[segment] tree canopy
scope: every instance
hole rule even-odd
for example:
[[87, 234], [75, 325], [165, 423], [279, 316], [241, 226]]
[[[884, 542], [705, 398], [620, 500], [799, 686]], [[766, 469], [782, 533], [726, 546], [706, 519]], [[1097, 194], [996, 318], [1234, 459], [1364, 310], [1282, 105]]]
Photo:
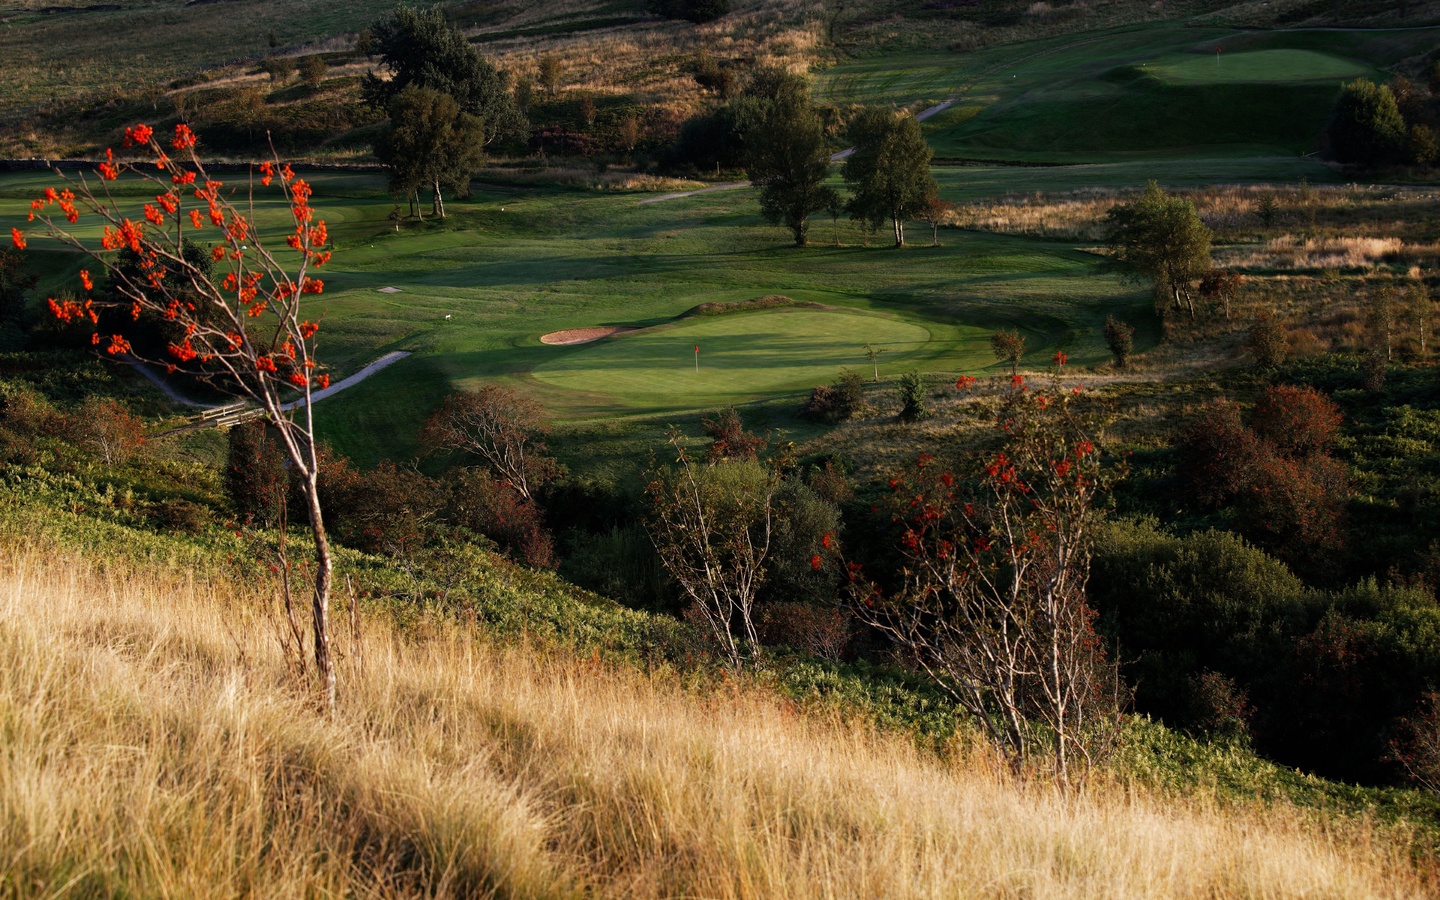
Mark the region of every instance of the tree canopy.
[[810, 100], [807, 86], [800, 77], [781, 73], [784, 78], [775, 84], [761, 84], [768, 95], [752, 96], [744, 140], [747, 174], [760, 190], [761, 213], [770, 223], [783, 224], [792, 230], [797, 247], [806, 245], [810, 214], [827, 208], [835, 192], [824, 185], [830, 167], [830, 155], [825, 141], [822, 123]]
[[1210, 269], [1211, 230], [1201, 221], [1192, 203], [1182, 198], [1167, 196], [1152, 179], [1140, 198], [1131, 203], [1114, 206], [1107, 214], [1110, 230], [1108, 241], [1111, 253], [1103, 267], [1135, 280], [1153, 280], [1157, 290], [1168, 290], [1175, 309], [1187, 309], [1193, 320], [1196, 312], [1190, 286]]
[[1390, 88], [1363, 78], [1344, 84], [1329, 127], [1330, 152], [1340, 162], [1366, 165], [1378, 165], [1396, 161], [1403, 156], [1407, 146], [1408, 131], [1395, 97]]
[[411, 86], [433, 89], [454, 98], [463, 112], [482, 119], [487, 140], [503, 144], [523, 142], [528, 127], [511, 93], [508, 74], [489, 63], [444, 16], [439, 7], [420, 8], [398, 5], [392, 17], [374, 23], [367, 47], [392, 77], [387, 80], [370, 73], [365, 76], [362, 87], [367, 103], [386, 110], [397, 95]]
[[483, 163], [485, 129], [481, 119], [464, 111], [453, 97], [433, 89], [411, 85], [394, 96], [389, 105], [390, 123], [377, 142], [376, 155], [391, 171], [391, 192], [405, 196], [413, 205], [420, 189], [427, 186], [433, 191], [432, 214], [443, 218], [445, 214], [442, 188], [465, 192], [470, 176]]
[[938, 189], [929, 171], [932, 153], [921, 134], [918, 122], [910, 114], [898, 115], [882, 107], [862, 110], [851, 123], [849, 132], [856, 149], [845, 162], [842, 174], [854, 193], [849, 205], [851, 216], [877, 229], [888, 217], [892, 221], [896, 246], [904, 245], [904, 221], [921, 213], [927, 199]]

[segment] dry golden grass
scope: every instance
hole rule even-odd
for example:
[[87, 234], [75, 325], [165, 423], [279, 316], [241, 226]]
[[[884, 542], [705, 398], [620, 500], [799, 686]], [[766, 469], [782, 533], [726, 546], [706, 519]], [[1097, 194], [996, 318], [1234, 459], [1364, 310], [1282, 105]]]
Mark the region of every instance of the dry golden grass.
[[1418, 897], [1425, 886], [1399, 843], [1356, 823], [1317, 824], [1290, 810], [1247, 811], [1165, 803], [1112, 788], [1069, 797], [1041, 785], [1008, 783], [983, 764], [942, 764], [899, 738], [807, 719], [756, 690], [718, 691], [704, 698], [638, 673], [531, 648], [493, 646], [458, 625], [432, 620], [401, 634], [383, 620], [365, 620], [359, 644], [342, 641], [342, 704], [333, 719], [322, 717], [293, 689], [257, 596], [251, 592], [32, 551], [12, 553], [0, 563], [0, 894], [16, 897], [602, 896], [633, 897], [1136, 897]]

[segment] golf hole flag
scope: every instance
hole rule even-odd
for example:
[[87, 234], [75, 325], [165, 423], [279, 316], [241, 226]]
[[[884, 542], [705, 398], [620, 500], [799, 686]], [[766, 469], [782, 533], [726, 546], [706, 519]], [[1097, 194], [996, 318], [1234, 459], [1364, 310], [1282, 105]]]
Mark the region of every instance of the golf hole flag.
[[700, 349], [697, 343], [694, 347], [695, 359], [695, 369], [698, 374], [698, 357]]

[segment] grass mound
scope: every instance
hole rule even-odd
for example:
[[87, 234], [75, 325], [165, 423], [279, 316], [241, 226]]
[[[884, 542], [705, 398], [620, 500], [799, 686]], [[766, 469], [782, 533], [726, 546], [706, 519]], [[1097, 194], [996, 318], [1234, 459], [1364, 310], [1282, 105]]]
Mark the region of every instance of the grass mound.
[[1402, 896], [1422, 893], [1419, 877], [1400, 844], [1362, 823], [1316, 824], [1296, 811], [1171, 802], [1100, 786], [1079, 797], [1013, 785], [979, 758], [942, 763], [898, 736], [809, 720], [757, 690], [739, 689], [701, 697], [659, 679], [561, 652], [490, 644], [453, 620], [413, 615], [403, 633], [386, 617], [367, 617], [342, 637], [341, 705], [334, 717], [321, 716], [295, 688], [267, 621], [264, 599], [248, 591], [73, 558], [9, 552], [0, 571], [0, 723], [8, 744], [0, 762], [0, 853], [16, 896], [601, 896], [960, 896], [982, 883], [997, 893], [1033, 896]]
[[814, 306], [818, 304], [800, 303], [789, 297], [781, 295], [769, 295], [750, 300], [706, 302], [698, 305], [685, 312], [682, 317], [715, 316], [800, 305], [805, 306]]
[[1200, 52], [1168, 56], [1144, 66], [1146, 72], [1167, 83], [1179, 84], [1257, 83], [1334, 82], [1372, 76], [1373, 70], [1369, 66], [1331, 54], [1301, 49], [1271, 49], [1234, 53], [1222, 52], [1218, 54]]

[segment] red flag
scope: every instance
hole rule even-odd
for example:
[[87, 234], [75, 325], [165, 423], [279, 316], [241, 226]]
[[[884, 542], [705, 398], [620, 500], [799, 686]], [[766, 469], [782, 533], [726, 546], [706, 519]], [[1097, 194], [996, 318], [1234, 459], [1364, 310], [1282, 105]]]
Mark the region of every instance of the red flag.
[[694, 351], [697, 355], [699, 353], [699, 349], [698, 345], [699, 344], [695, 345]]

